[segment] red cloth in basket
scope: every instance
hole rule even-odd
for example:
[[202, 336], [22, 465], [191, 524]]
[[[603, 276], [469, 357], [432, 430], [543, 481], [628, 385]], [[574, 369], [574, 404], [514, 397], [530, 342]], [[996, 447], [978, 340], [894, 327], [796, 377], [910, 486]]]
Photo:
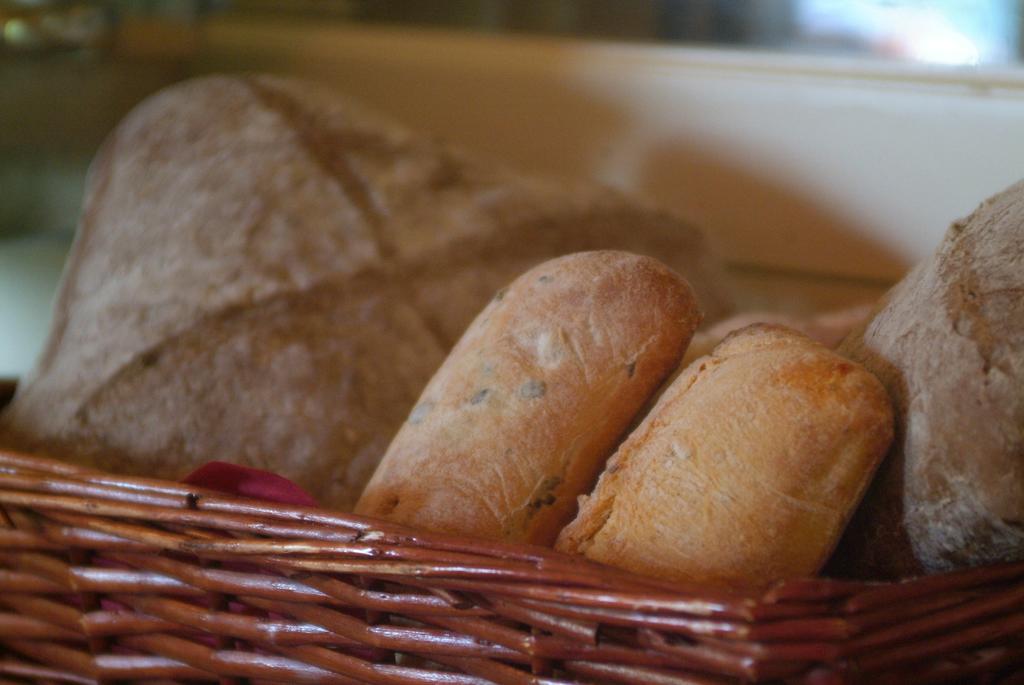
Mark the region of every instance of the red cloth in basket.
[[286, 504], [317, 507], [316, 501], [296, 484], [277, 474], [253, 468], [213, 460], [201, 466], [183, 479], [183, 483], [218, 491], [223, 493]]

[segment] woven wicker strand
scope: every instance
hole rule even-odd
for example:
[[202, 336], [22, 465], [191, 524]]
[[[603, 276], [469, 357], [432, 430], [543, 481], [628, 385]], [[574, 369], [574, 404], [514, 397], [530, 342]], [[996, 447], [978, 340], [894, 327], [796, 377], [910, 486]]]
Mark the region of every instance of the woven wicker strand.
[[680, 685], [746, 682], [835, 683], [1024, 683], [1024, 564], [1010, 564], [886, 584], [814, 579], [794, 579], [760, 595], [728, 593], [646, 579], [542, 549], [411, 531], [392, 524], [329, 511], [251, 501], [170, 482], [110, 475], [54, 460], [0, 450], [0, 684], [148, 682], [452, 684], [558, 685], [585, 682]]

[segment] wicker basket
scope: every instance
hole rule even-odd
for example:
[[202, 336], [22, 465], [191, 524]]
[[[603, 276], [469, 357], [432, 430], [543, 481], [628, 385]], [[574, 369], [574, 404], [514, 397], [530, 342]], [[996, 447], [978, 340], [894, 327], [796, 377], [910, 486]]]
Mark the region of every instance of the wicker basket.
[[750, 681], [912, 683], [965, 682], [1024, 683], [1024, 564], [1006, 565], [891, 584], [872, 584], [813, 579], [789, 581], [760, 596], [733, 595], [652, 581], [542, 549], [415, 532], [355, 516], [234, 498], [171, 482], [113, 476], [51, 460], [0, 451], [0, 682], [88, 683], [134, 681], [157, 683], [189, 681], [349, 683], [546, 684], [577, 682], [702, 684]]

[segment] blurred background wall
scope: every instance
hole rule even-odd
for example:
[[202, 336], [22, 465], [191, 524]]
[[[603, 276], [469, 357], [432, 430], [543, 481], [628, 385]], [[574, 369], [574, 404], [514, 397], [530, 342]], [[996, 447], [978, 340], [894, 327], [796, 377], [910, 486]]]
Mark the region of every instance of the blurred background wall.
[[462, 0], [448, 2], [305, 0], [131, 0], [120, 1], [0, 0], [0, 375], [20, 375], [29, 368], [48, 325], [50, 304], [76, 222], [88, 163], [106, 135], [132, 106], [161, 87], [203, 72], [264, 70], [308, 76], [331, 83], [415, 128], [437, 135], [503, 164], [555, 177], [590, 177], [649, 198], [704, 226], [730, 265], [748, 305], [810, 310], [874, 297], [933, 246], [949, 222], [1024, 173], [1024, 86], [1021, 3], [1014, 1], [667, 0], [662, 2]]

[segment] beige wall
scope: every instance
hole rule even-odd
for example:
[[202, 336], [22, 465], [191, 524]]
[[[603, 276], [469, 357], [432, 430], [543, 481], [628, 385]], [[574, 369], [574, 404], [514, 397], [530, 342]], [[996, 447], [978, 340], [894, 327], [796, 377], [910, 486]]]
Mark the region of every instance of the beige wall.
[[890, 281], [931, 250], [950, 221], [970, 211], [981, 199], [1024, 176], [1024, 71], [963, 70], [812, 57], [784, 57], [765, 54], [402, 30], [262, 26], [211, 22], [203, 69], [246, 66], [311, 75], [334, 84], [403, 121], [520, 168], [556, 175], [595, 177], [649, 197], [706, 227], [733, 263]]

